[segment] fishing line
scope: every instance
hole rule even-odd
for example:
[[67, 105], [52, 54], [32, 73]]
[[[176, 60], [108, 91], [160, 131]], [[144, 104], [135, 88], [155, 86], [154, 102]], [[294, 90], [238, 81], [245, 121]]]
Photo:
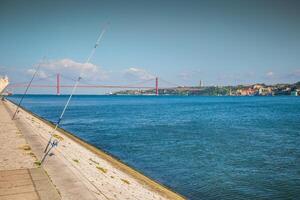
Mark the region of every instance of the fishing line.
[[[51, 145], [51, 150], [52, 148], [53, 144], [52, 140], [57, 129], [66, 111], [73, 96], [77, 88], [80, 81], [81, 81], [84, 69], [82, 66], [81, 69], [80, 74], [76, 81], [74, 85], [71, 93], [66, 103], [58, 120], [51, 134], [48, 142], [45, 149], [44, 150], [44, 155], [42, 159], [43, 162], [50, 151], [48, 151], [49, 145]], [[98, 37], [94, 46], [91, 52], [85, 62], [85, 64], [88, 64], [93, 56], [97, 47], [99, 46], [101, 39], [102, 41], [103, 36], [106, 31], [107, 24], [106, 24]], [[59, 144], [55, 144], [56, 147]]]
[[[14, 119], [17, 114], [22, 102], [26, 95], [33, 81], [39, 70], [41, 66], [41, 64], [42, 62], [40, 62], [37, 68], [36, 69], [36, 70], [33, 75], [25, 90], [24, 94], [22, 95], [21, 99], [18, 104], [15, 112], [12, 118], [13, 121]], [[45, 57], [44, 56], [43, 60], [44, 62]]]

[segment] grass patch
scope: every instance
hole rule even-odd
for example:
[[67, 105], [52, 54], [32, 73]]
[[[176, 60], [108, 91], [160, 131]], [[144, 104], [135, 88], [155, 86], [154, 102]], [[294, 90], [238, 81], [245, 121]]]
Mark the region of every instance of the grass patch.
[[26, 144], [21, 147], [20, 148], [26, 151], [30, 151], [31, 149], [31, 147], [27, 144]]
[[55, 134], [54, 133], [53, 137], [61, 141], [65, 139], [61, 136], [56, 134]]
[[33, 158], [37, 160], [37, 159], [36, 155], [32, 152], [30, 152], [27, 154], [33, 157]]
[[35, 161], [34, 164], [38, 166], [41, 166], [41, 162], [39, 161]]
[[129, 181], [125, 179], [121, 179], [123, 182], [129, 185], [131, 183]]
[[17, 135], [21, 135], [23, 134], [19, 131], [17, 131], [16, 133]]
[[96, 161], [91, 158], [89, 160], [95, 164], [99, 165], [99, 162]]
[[104, 173], [107, 173], [108, 170], [99, 166], [96, 167], [96, 168]]
[[74, 162], [79, 163], [79, 160], [77, 159], [73, 159]]

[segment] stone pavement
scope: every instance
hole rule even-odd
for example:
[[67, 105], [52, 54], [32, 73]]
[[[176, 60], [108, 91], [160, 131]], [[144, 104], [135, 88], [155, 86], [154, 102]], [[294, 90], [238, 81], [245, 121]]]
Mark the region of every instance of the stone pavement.
[[[52, 159], [47, 158], [42, 166], [49, 176], [52, 182], [56, 187], [60, 194], [61, 199], [66, 200], [89, 200], [106, 199], [105, 197], [101, 197], [101, 193], [99, 198], [95, 197], [94, 191], [92, 193], [86, 185], [87, 183], [82, 180], [85, 178], [79, 178], [78, 174], [74, 174], [74, 172], [69, 168], [68, 164], [64, 159], [59, 157], [57, 152], [54, 149]], [[3, 120], [1, 116], [1, 110], [5, 110], [4, 114], [8, 116], [4, 118], [10, 123], [13, 123], [12, 126], [16, 127], [18, 131], [22, 134], [22, 136], [30, 147], [32, 152], [38, 159], [42, 159], [44, 149], [48, 141], [46, 140], [38, 134], [39, 130], [36, 130], [35, 127], [30, 124], [26, 123], [23, 117], [24, 111], [23, 113], [22, 109], [13, 122], [10, 119], [13, 114], [14, 109], [9, 109], [7, 104], [9, 104], [8, 102], [4, 103], [0, 101], [0, 125]]]
[[42, 168], [35, 168], [31, 169], [6, 170], [0, 170], [0, 200], [59, 200], [60, 198], [56, 190], [50, 181], [48, 177]]
[[56, 189], [45, 172], [43, 168], [38, 168], [40, 167], [34, 163], [37, 161], [36, 156], [31, 150], [31, 146], [27, 142], [23, 134], [16, 125], [15, 121], [11, 121], [11, 117], [5, 108], [2, 101], [0, 99], [0, 142], [1, 140], [0, 149], [0, 200], [56, 200], [61, 199]]
[[34, 163], [36, 161], [31, 151], [31, 149], [23, 135], [9, 115], [9, 114], [5, 108], [2, 101], [0, 99], [0, 157], [0, 170], [7, 170], [27, 168], [32, 168], [36, 167]]

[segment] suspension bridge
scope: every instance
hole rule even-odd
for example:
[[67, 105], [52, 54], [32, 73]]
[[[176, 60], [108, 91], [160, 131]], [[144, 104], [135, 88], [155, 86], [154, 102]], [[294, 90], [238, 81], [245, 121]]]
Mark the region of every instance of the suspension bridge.
[[[150, 90], [155, 90], [155, 94], [159, 96], [159, 90], [161, 89], [180, 88], [187, 88], [171, 82], [170, 82], [158, 77], [148, 79], [142, 82], [132, 84], [122, 85], [115, 85], [95, 84], [87, 83], [86, 81], [82, 81], [80, 85], [76, 86], [79, 88], [87, 88], [85, 89], [92, 88], [96, 89], [99, 88], [118, 89], [122, 90], [124, 89], [131, 90], [129, 89]], [[60, 95], [63, 88], [70, 88], [74, 87], [73, 84], [64, 84], [63, 81], [75, 81], [75, 79], [66, 76], [59, 73], [55, 74], [53, 74], [49, 76], [35, 80], [33, 84], [31, 84], [30, 88], [52, 88], [56, 91], [56, 95]], [[26, 82], [21, 82], [17, 83], [11, 83], [9, 86], [10, 89], [20, 88], [24, 88], [29, 84]], [[159, 87], [159, 81], [164, 84], [164, 87]], [[40, 83], [43, 81], [47, 81], [47, 83]]]

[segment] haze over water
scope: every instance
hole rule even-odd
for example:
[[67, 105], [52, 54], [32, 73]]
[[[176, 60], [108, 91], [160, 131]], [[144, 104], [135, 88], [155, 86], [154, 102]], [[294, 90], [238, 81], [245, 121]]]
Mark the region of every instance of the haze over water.
[[[296, 97], [185, 97], [161, 96], [157, 97], [129, 96], [75, 96], [71, 103], [62, 122], [61, 126], [86, 141], [112, 154], [145, 174], [193, 200], [210, 199], [296, 199], [300, 197], [300, 98]], [[58, 96], [36, 95], [25, 97], [24, 106], [35, 113], [51, 121], [56, 122], [68, 96]], [[9, 98], [17, 102], [20, 96], [13, 96]]]

